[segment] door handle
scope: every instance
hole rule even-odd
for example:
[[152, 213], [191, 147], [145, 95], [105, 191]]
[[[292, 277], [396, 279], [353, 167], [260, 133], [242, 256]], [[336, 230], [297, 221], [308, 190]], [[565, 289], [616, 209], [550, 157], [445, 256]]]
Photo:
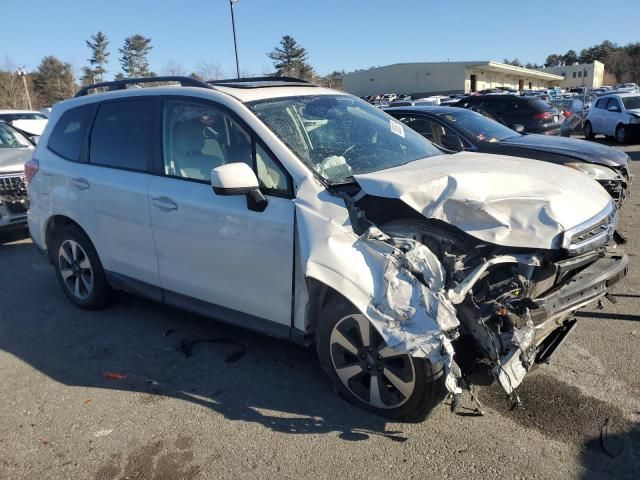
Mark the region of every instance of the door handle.
[[90, 186], [89, 182], [85, 179], [81, 177], [79, 177], [71, 179], [71, 184], [75, 187], [81, 190], [85, 190], [90, 188]]
[[178, 205], [174, 201], [167, 197], [158, 197], [152, 198], [152, 205], [164, 211], [178, 210]]

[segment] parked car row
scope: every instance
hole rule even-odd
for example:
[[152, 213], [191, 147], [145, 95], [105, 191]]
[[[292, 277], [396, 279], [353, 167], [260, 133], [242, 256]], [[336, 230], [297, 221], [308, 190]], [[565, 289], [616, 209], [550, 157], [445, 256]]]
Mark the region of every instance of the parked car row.
[[48, 121], [48, 117], [44, 113], [36, 111], [22, 110], [0, 110], [0, 121], [3, 121], [18, 129], [23, 133], [33, 137], [36, 141], [42, 133]]
[[32, 156], [34, 149], [35, 143], [9, 124], [0, 120], [0, 228], [26, 224], [28, 203], [24, 175], [24, 165]]
[[628, 194], [628, 189], [631, 182], [629, 167], [629, 156], [624, 152], [599, 144], [568, 138], [535, 134], [524, 135], [476, 112], [449, 107], [424, 106], [426, 107], [392, 108], [385, 111], [413, 129], [438, 146], [450, 152], [467, 151], [534, 159], [564, 165], [582, 172], [601, 184], [609, 193], [618, 206], [622, 206]]
[[[622, 171], [625, 159], [612, 156], [611, 164], [569, 154], [559, 145], [530, 141], [467, 109], [436, 107], [407, 107], [386, 112], [350, 95], [287, 78], [241, 79], [204, 83], [190, 77], [174, 77], [183, 88], [167, 87], [127, 89], [128, 84], [152, 83], [154, 78], [110, 82], [110, 92], [88, 95], [89, 87], [56, 106], [31, 159], [24, 164], [30, 202], [28, 225], [34, 243], [51, 262], [63, 293], [79, 308], [95, 309], [107, 306], [112, 289], [121, 289], [227, 322], [315, 347], [322, 367], [342, 396], [359, 406], [396, 420], [421, 420], [448, 394], [454, 411], [471, 383], [499, 383], [514, 405], [519, 405], [518, 387], [535, 362], [545, 362], [575, 325], [574, 311], [603, 296], [626, 275], [628, 258], [616, 245], [617, 208], [610, 194], [590, 176], [589, 168]], [[484, 153], [495, 142], [510, 154], [548, 151], [525, 158]]]

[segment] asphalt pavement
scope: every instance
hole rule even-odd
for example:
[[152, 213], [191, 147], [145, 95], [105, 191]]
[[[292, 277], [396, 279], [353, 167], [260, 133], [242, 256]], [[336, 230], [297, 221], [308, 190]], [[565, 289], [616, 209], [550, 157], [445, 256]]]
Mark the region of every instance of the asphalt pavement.
[[[474, 416], [469, 398], [457, 416], [444, 404], [427, 420], [418, 424], [392, 423], [350, 405], [337, 396], [320, 369], [313, 349], [307, 349], [119, 293], [110, 308], [92, 313], [72, 307], [57, 284], [52, 267], [39, 255], [23, 230], [0, 235], [0, 479], [101, 479], [320, 478], [380, 479], [471, 478], [640, 478], [640, 194], [635, 187], [621, 214], [621, 226], [630, 241], [624, 248], [630, 256], [630, 275], [614, 289], [616, 304], [605, 302], [604, 310], [592, 305], [578, 314], [578, 325], [549, 363], [528, 374], [519, 391], [523, 406], [513, 411], [497, 386], [480, 388], [479, 397], [486, 407], [486, 416]], [[640, 146], [626, 147], [633, 159], [632, 172], [640, 179]]]

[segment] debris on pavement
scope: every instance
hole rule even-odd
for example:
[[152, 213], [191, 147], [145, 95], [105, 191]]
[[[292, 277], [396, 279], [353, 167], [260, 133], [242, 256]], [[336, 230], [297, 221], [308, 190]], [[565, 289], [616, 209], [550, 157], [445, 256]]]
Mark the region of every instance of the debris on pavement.
[[128, 378], [128, 375], [114, 372], [105, 372], [104, 375], [105, 378], [111, 380], [123, 380]]
[[225, 361], [227, 363], [235, 363], [247, 354], [247, 350], [246, 346], [232, 339], [225, 337], [215, 337], [210, 339], [204, 339], [190, 340], [182, 339], [178, 348], [177, 351], [181, 352], [188, 358], [193, 355], [193, 349], [197, 344], [204, 343], [214, 343], [232, 345], [238, 347], [238, 350], [230, 353], [226, 356]]

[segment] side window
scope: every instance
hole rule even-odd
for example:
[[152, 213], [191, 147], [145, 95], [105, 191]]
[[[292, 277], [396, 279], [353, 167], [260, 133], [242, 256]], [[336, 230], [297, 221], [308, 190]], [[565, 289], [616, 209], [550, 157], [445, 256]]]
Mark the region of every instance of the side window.
[[433, 143], [433, 135], [432, 126], [433, 122], [427, 118], [421, 117], [407, 116], [403, 116], [397, 119], [401, 120], [400, 121]]
[[153, 147], [153, 99], [137, 99], [104, 103], [99, 107], [90, 136], [89, 153], [89, 162], [96, 165], [140, 171], [145, 171], [149, 168]]
[[613, 107], [617, 107], [619, 112], [620, 111], [621, 111], [620, 103], [617, 99], [612, 97], [612, 98], [609, 99], [609, 103], [607, 105], [607, 109], [609, 109]]
[[230, 115], [224, 110], [213, 105], [185, 100], [169, 100], [164, 102], [163, 113], [163, 162], [165, 175], [205, 182], [210, 182], [212, 169], [227, 163], [242, 162], [252, 167], [256, 173], [261, 187], [271, 193], [286, 194], [291, 190], [289, 178], [282, 168], [258, 142]]
[[70, 161], [79, 161], [83, 142], [87, 129], [91, 120], [94, 105], [86, 105], [78, 107], [65, 111], [56, 124], [51, 134], [47, 145], [49, 149], [58, 155]]
[[286, 194], [290, 191], [288, 177], [277, 162], [267, 153], [259, 143], [256, 143], [255, 153], [257, 176], [261, 187], [267, 190], [282, 194]]
[[606, 108], [606, 105], [609, 99], [607, 98], [601, 98], [596, 102], [595, 107], [598, 108], [602, 109]]
[[464, 144], [461, 138], [450, 129], [439, 122], [427, 118], [421, 117], [403, 116], [398, 119], [433, 143], [448, 150], [458, 151], [464, 148]]

